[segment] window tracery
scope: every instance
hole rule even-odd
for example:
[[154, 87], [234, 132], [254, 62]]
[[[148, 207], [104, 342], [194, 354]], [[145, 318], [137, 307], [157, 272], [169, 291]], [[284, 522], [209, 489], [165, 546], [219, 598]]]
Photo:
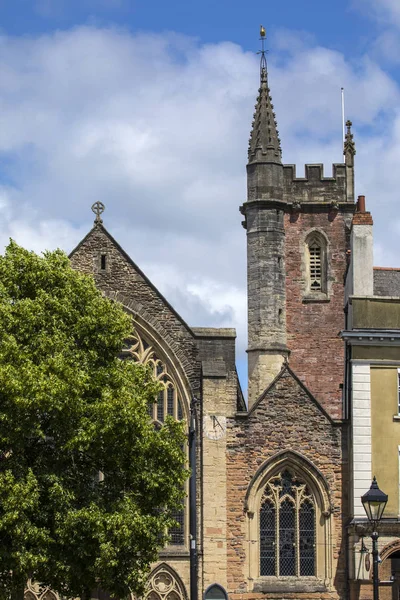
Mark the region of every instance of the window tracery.
[[182, 586], [176, 577], [174, 577], [171, 571], [165, 567], [159, 569], [153, 574], [149, 578], [145, 595], [145, 600], [187, 600]]
[[[130, 336], [125, 342], [120, 358], [124, 360], [133, 360], [142, 364], [150, 366], [155, 379], [161, 383], [162, 387], [154, 402], [148, 406], [148, 412], [150, 417], [154, 422], [157, 428], [161, 427], [168, 415], [179, 421], [183, 420], [184, 416], [183, 407], [176, 383], [165, 362], [161, 360], [153, 347], [145, 340], [140, 335], [135, 328]], [[185, 543], [185, 514], [184, 509], [174, 511], [172, 516], [177, 523], [177, 525], [169, 529], [169, 533], [171, 540], [171, 545], [176, 546], [183, 546]]]
[[292, 471], [287, 469], [273, 477], [266, 483], [261, 502], [259, 523], [260, 545], [260, 576], [315, 576], [316, 559], [315, 561], [316, 530], [315, 501], [305, 482], [297, 477]]
[[29, 580], [27, 584], [26, 588], [24, 592], [24, 600], [59, 600], [59, 596], [48, 587], [47, 586], [43, 586], [36, 582]]
[[167, 414], [178, 420], [182, 420], [184, 416], [182, 404], [175, 381], [171, 373], [169, 372], [167, 364], [160, 359], [153, 347], [146, 342], [135, 329], [131, 336], [126, 340], [120, 357], [124, 360], [130, 359], [140, 363], [151, 367], [154, 378], [162, 384], [162, 390], [160, 391], [154, 404], [149, 406], [149, 416], [156, 422], [163, 423]]

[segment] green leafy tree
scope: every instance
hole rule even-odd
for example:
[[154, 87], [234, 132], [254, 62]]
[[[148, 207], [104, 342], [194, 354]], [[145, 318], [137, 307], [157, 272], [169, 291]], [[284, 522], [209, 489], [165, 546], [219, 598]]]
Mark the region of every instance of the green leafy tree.
[[99, 587], [118, 597], [125, 597], [130, 590], [141, 593], [151, 563], [167, 540], [167, 529], [173, 524], [172, 511], [182, 505], [183, 484], [187, 476], [183, 446], [185, 439], [182, 425], [169, 418], [161, 430], [156, 431], [147, 415], [148, 404], [154, 401], [159, 388], [146, 367], [117, 359], [124, 340], [131, 332], [132, 323], [121, 306], [102, 297], [91, 278], [72, 270], [66, 255], [61, 251], [47, 252], [41, 257], [11, 242], [0, 262], [0, 598], [19, 597], [27, 578], [31, 578], [50, 586], [65, 596], [87, 598], [93, 588]]

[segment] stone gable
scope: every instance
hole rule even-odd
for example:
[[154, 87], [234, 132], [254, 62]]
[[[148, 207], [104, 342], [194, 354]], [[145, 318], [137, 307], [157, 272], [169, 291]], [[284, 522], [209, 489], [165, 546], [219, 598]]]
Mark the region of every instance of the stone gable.
[[[246, 513], [246, 497], [253, 478], [263, 465], [275, 457], [288, 450], [304, 457], [324, 479], [328, 488], [332, 513], [333, 550], [332, 559], [337, 565], [335, 586], [337, 590], [344, 589], [345, 583], [345, 553], [342, 544], [342, 482], [346, 468], [342, 455], [342, 427], [334, 423], [327, 413], [312, 396], [288, 366], [284, 366], [280, 374], [255, 404], [251, 411], [237, 416], [228, 423], [227, 462], [228, 562], [228, 588], [236, 593], [246, 593], [246, 598], [257, 597], [249, 589], [252, 585], [248, 578], [248, 555], [251, 542], [248, 538], [248, 521], [249, 517]], [[322, 597], [318, 594], [306, 597]], [[275, 597], [269, 593], [268, 597]]]
[[72, 266], [82, 272], [93, 275], [97, 286], [104, 294], [111, 298], [119, 301], [132, 313], [137, 322], [150, 326], [159, 342], [167, 345], [174, 355], [174, 360], [181, 366], [193, 391], [199, 389], [200, 371], [200, 362], [197, 358], [197, 347], [194, 335], [191, 329], [172, 307], [140, 269], [130, 258], [109, 233], [101, 224], [96, 224], [88, 234], [72, 252], [70, 258]]

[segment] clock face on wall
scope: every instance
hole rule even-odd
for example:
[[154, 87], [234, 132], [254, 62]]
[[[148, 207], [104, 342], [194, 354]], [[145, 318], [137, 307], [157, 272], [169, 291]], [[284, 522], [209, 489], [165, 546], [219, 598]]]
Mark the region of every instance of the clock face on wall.
[[209, 439], [214, 440], [218, 440], [224, 437], [226, 430], [226, 417], [217, 415], [205, 415], [203, 419], [203, 428], [205, 436]]

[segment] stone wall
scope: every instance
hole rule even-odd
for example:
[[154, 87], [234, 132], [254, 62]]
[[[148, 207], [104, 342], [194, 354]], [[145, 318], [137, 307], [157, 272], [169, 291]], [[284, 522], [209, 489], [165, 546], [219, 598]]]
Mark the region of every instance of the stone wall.
[[283, 199], [289, 203], [295, 200], [303, 203], [308, 202], [335, 203], [347, 202], [346, 175], [346, 167], [344, 163], [332, 165], [333, 177], [324, 177], [324, 168], [323, 164], [305, 164], [305, 177], [296, 177], [296, 165], [283, 165], [284, 185]]
[[268, 598], [346, 598], [346, 584], [345, 552], [342, 540], [342, 524], [346, 516], [347, 497], [342, 489], [342, 482], [347, 476], [347, 465], [342, 453], [342, 433], [341, 426], [336, 425], [307, 392], [288, 367], [285, 367], [279, 377], [248, 414], [244, 414], [228, 421], [227, 463], [228, 555], [228, 590], [231, 598], [254, 599], [262, 596], [254, 592], [255, 580], [249, 576], [252, 569], [249, 556], [254, 540], [249, 539], [249, 517], [245, 509], [245, 498], [253, 477], [265, 462], [285, 450], [300, 454], [318, 470], [325, 480], [329, 490], [332, 513], [326, 517], [330, 522], [331, 539], [326, 543], [326, 570], [325, 591], [321, 592], [303, 582], [303, 588], [291, 591], [290, 580], [283, 578], [280, 582], [282, 589], [277, 593], [268, 592]]
[[[72, 253], [70, 257], [72, 266], [80, 271], [94, 276], [97, 287], [110, 297], [118, 300], [135, 315], [153, 328], [160, 341], [164, 341], [175, 355], [176, 361], [182, 368], [193, 391], [199, 391], [200, 373], [200, 362], [197, 357], [197, 348], [193, 332], [144, 274], [123, 250], [102, 225], [96, 225]], [[105, 269], [101, 268], [101, 256], [105, 256]]]
[[[342, 418], [342, 386], [344, 373], [344, 346], [339, 334], [344, 327], [344, 282], [347, 265], [346, 252], [349, 248], [349, 229], [351, 222], [351, 213], [333, 212], [317, 205], [313, 211], [294, 213], [287, 213], [285, 223], [286, 239], [286, 303], [287, 343], [291, 352], [289, 360], [291, 367], [333, 418]], [[325, 297], [306, 298], [306, 275], [305, 238], [313, 230], [322, 231], [328, 240], [327, 255], [327, 292]]]

